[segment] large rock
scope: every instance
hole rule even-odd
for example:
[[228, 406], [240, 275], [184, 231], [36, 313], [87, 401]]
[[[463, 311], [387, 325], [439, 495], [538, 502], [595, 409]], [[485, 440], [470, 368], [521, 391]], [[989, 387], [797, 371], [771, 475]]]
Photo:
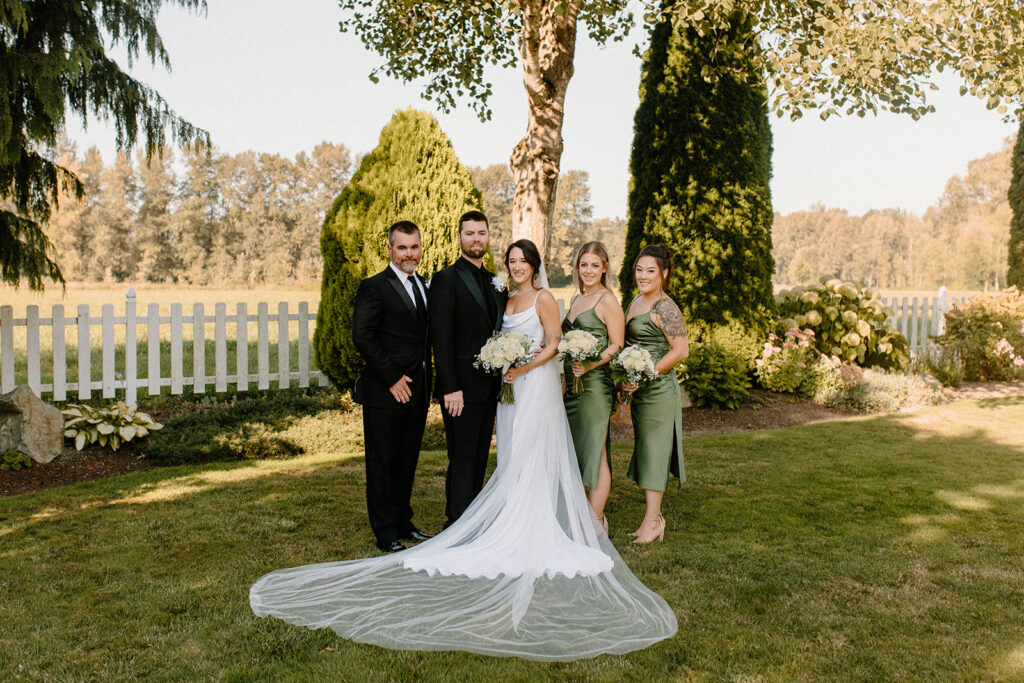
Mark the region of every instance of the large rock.
[[48, 463], [63, 453], [63, 441], [64, 421], [62, 413], [56, 408], [38, 398], [27, 385], [19, 385], [13, 391], [0, 396], [0, 450], [15, 449], [27, 455], [37, 462]]

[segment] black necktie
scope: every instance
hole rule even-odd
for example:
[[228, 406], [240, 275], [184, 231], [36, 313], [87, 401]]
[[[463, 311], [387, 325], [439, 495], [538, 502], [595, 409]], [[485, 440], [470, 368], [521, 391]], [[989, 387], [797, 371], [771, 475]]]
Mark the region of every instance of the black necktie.
[[409, 275], [408, 279], [412, 287], [414, 300], [417, 310], [417, 317], [422, 326], [426, 322], [426, 305], [419, 288], [414, 275]]
[[488, 313], [492, 319], [496, 318], [497, 312], [497, 308], [492, 289], [493, 287], [489, 271], [481, 267], [476, 271], [477, 281], [481, 289], [481, 293], [484, 298]]

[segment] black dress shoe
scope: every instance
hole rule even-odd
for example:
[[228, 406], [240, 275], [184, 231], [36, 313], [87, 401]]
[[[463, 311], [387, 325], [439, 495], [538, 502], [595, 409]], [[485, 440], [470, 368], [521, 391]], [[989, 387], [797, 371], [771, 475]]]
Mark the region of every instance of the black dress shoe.
[[402, 536], [402, 539], [405, 540], [424, 541], [433, 537], [416, 529], [413, 529]]
[[385, 552], [392, 553], [407, 550], [407, 546], [397, 539], [388, 543], [377, 543], [379, 549]]

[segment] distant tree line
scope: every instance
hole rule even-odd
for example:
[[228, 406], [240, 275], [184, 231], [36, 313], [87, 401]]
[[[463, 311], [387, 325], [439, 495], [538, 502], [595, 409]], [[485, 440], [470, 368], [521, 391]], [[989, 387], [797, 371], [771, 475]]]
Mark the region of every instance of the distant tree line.
[[146, 282], [209, 285], [309, 282], [318, 280], [321, 272], [320, 227], [332, 200], [351, 177], [352, 154], [344, 145], [325, 142], [290, 159], [277, 154], [248, 152], [232, 155], [200, 148], [183, 151], [178, 159], [167, 149], [146, 163], [145, 158], [119, 155], [108, 165], [94, 147], [79, 156], [74, 144], [62, 139], [57, 155], [61, 164], [73, 170], [86, 187], [83, 201], [63, 201], [47, 228], [67, 281]]
[[928, 209], [922, 218], [899, 210], [873, 210], [861, 216], [852, 216], [844, 210], [815, 206], [808, 210], [784, 215], [776, 214], [773, 230], [773, 252], [777, 266], [775, 280], [779, 284], [809, 283], [825, 275], [891, 288], [937, 288], [942, 285], [958, 289], [988, 289], [1006, 287], [1009, 232], [1011, 213], [1008, 197], [1011, 175], [1011, 159], [1014, 143], [1011, 138], [1001, 150], [970, 162], [966, 175], [950, 178], [936, 205]]

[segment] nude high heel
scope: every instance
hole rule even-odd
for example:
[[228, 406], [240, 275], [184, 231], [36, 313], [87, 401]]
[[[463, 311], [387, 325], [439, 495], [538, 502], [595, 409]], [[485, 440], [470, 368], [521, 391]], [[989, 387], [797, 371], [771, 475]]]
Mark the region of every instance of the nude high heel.
[[606, 515], [602, 514], [599, 520], [602, 528], [606, 536], [609, 536], [609, 526], [608, 521]]
[[633, 543], [640, 544], [646, 544], [654, 542], [654, 541], [663, 542], [666, 526], [666, 521], [664, 517], [659, 515], [655, 531], [649, 535], [640, 535], [644, 525], [635, 533], [636, 539]]

